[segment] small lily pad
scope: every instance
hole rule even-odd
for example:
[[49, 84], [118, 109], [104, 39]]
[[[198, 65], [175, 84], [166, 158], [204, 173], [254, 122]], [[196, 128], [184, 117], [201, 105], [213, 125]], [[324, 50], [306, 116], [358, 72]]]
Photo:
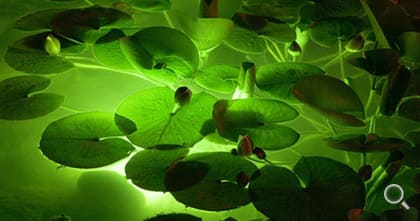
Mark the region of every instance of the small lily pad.
[[187, 78], [191, 77], [198, 67], [199, 59], [198, 51], [195, 45], [189, 37], [179, 30], [166, 27], [149, 27], [121, 40], [121, 48], [124, 54], [132, 65], [147, 76], [161, 81], [173, 83], [180, 78]]
[[55, 110], [60, 107], [64, 100], [63, 96], [51, 93], [38, 93], [41, 91], [46, 89], [50, 84], [50, 80], [47, 78], [39, 76], [19, 76], [6, 79], [0, 82], [0, 119], [11, 120], [23, 120], [35, 118], [45, 115]]
[[420, 121], [420, 98], [413, 98], [407, 100], [401, 104], [400, 105], [398, 109], [398, 113], [399, 115], [408, 119], [416, 121]]
[[398, 51], [393, 49], [382, 48], [378, 49], [375, 49], [363, 52], [365, 58], [358, 58], [349, 62], [356, 67], [363, 69], [373, 75], [378, 76], [386, 75], [390, 73], [398, 67], [400, 55]]
[[223, 137], [236, 142], [240, 135], [249, 135], [253, 140], [255, 145], [267, 149], [281, 149], [289, 146], [298, 141], [299, 134], [291, 128], [281, 125], [277, 125], [277, 123], [295, 119], [298, 115], [297, 111], [287, 104], [277, 100], [257, 99], [240, 99], [238, 100], [220, 100], [214, 105], [213, 118], [216, 124], [218, 134]]
[[72, 9], [59, 13], [51, 20], [50, 25], [53, 32], [81, 42], [92, 44], [101, 37], [109, 33], [112, 28], [119, 28], [130, 25], [132, 23], [131, 16], [115, 9], [95, 6], [90, 8], [78, 9]]
[[337, 149], [353, 152], [387, 152], [401, 149], [402, 148], [407, 145], [407, 142], [401, 139], [397, 138], [383, 137], [379, 137], [375, 135], [375, 139], [369, 140], [366, 135], [353, 134], [349, 135], [342, 135], [344, 136], [326, 138], [325, 140], [328, 144], [330, 146]]
[[399, 36], [398, 40], [402, 55], [402, 59], [407, 60], [407, 61], [416, 63], [420, 62], [420, 33], [418, 32], [404, 32]]
[[386, 116], [390, 116], [394, 114], [398, 104], [401, 99], [404, 95], [410, 84], [411, 72], [403, 66], [401, 66], [391, 73], [388, 77], [387, 82], [385, 86], [382, 91], [382, 98], [380, 106], [380, 112]]
[[296, 33], [288, 24], [284, 23], [280, 23], [268, 22], [262, 29], [258, 30], [257, 29], [257, 34], [266, 36], [277, 42], [284, 43], [288, 43], [294, 41], [296, 38]]
[[242, 53], [251, 54], [261, 54], [265, 52], [266, 50], [265, 42], [263, 38], [259, 37], [257, 33], [235, 25], [232, 31], [228, 37], [224, 40], [224, 43], [231, 48]]
[[292, 92], [294, 86], [297, 81], [304, 76], [308, 75], [317, 74], [324, 74], [325, 72], [317, 67], [313, 65], [304, 63], [288, 62], [282, 62], [284, 63], [279, 63], [264, 65], [259, 68], [256, 75], [256, 83], [259, 88], [264, 91], [277, 98], [284, 100], [295, 102], [297, 101]]
[[194, 80], [197, 84], [207, 90], [214, 92], [228, 94], [233, 94], [237, 86], [237, 81], [239, 74], [239, 68], [234, 67], [227, 65], [213, 65], [211, 66], [207, 66], [200, 69], [198, 71], [195, 75]]
[[298, 98], [301, 101], [319, 110], [332, 120], [343, 125], [356, 126], [364, 126], [363, 122], [356, 118], [364, 118], [364, 108], [362, 103], [358, 96], [351, 87], [350, 87], [343, 82], [335, 78], [324, 75], [309, 75], [301, 78], [295, 85], [293, 91], [294, 96]]
[[142, 10], [150, 12], [159, 12], [169, 10], [171, 6], [171, 4], [170, 0], [152, 0], [154, 1], [148, 0], [125, 0], [123, 1], [129, 4], [129, 5], [135, 9]]
[[15, 24], [15, 28], [24, 31], [28, 31], [43, 30], [43, 29], [47, 30], [51, 29], [49, 25], [52, 19], [58, 14], [66, 10], [67, 9], [61, 8], [52, 8], [54, 9], [49, 9], [37, 11], [26, 15], [18, 19]]
[[40, 148], [44, 155], [55, 162], [66, 166], [80, 168], [94, 168], [104, 166], [115, 162], [129, 156], [129, 155], [135, 148], [122, 137], [125, 135], [122, 131], [133, 132], [132, 122], [126, 119], [120, 118], [119, 122], [119, 126], [126, 129], [121, 130], [115, 125], [113, 113], [95, 112], [82, 113], [71, 115], [50, 123], [44, 131], [40, 143]]
[[208, 124], [211, 122], [211, 113], [213, 104], [216, 102], [216, 98], [203, 92], [204, 93], [193, 94], [189, 103], [182, 106], [176, 106], [175, 99], [175, 92], [168, 88], [160, 87], [143, 90], [132, 95], [125, 99], [118, 107], [116, 112], [116, 116], [122, 116], [135, 122], [138, 129], [127, 137], [135, 144], [144, 148], [149, 148], [157, 145], [170, 144], [174, 145], [191, 146], [203, 138], [203, 136], [212, 131], [213, 126]]
[[352, 169], [346, 165], [330, 159], [321, 157], [302, 157], [295, 166], [293, 172], [285, 168], [268, 165], [263, 167], [260, 171], [260, 175], [253, 181], [251, 181], [249, 188], [249, 194], [252, 202], [257, 209], [271, 219], [280, 220], [298, 221], [303, 220], [346, 220], [347, 216], [347, 211], [354, 208], [363, 208], [365, 201], [365, 190], [364, 183]]
[[144, 220], [146, 221], [202, 221], [202, 219], [191, 215], [190, 214], [174, 213], [172, 214], [168, 214], [158, 215], [154, 217]]
[[132, 157], [125, 167], [125, 171], [127, 179], [131, 179], [134, 184], [139, 187], [146, 190], [157, 191], [165, 191], [167, 190], [164, 183], [166, 173], [170, 165], [175, 161], [187, 155], [189, 151], [187, 148], [179, 148], [175, 147], [168, 149], [149, 149], [141, 151]]

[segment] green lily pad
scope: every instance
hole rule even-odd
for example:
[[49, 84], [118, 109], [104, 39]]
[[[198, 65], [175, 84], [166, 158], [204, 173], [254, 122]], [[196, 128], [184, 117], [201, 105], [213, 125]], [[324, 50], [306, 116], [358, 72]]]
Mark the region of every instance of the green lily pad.
[[[177, 186], [182, 186], [186, 189], [171, 192], [174, 197], [180, 202], [190, 207], [201, 209], [214, 211], [227, 210], [239, 207], [249, 203], [249, 198], [246, 190], [237, 183], [237, 177], [242, 171], [249, 177], [258, 170], [256, 166], [243, 158], [231, 154], [227, 152], [212, 152], [208, 153], [200, 153], [189, 155], [174, 166], [173, 170], [169, 170], [165, 182], [169, 190], [174, 183]], [[181, 166], [182, 170], [177, 170], [177, 174], [185, 174], [184, 177], [193, 177], [188, 179], [175, 179], [180, 177], [171, 176], [171, 172], [176, 170], [177, 166]], [[204, 176], [194, 176], [201, 171], [194, 169], [198, 165], [203, 165], [207, 170]], [[184, 182], [191, 185], [180, 185], [179, 182]], [[188, 162], [191, 164], [184, 164]], [[195, 180], [196, 177], [200, 179]]]
[[277, 123], [295, 119], [298, 115], [297, 111], [292, 107], [287, 104], [277, 100], [257, 99], [241, 99], [237, 100], [220, 100], [214, 105], [213, 116], [217, 129], [219, 135], [232, 141], [237, 142], [239, 135], [249, 135], [252, 139], [255, 145], [267, 149], [272, 149], [272, 150], [285, 148], [295, 143], [299, 138], [299, 134], [291, 128], [282, 125], [278, 125]]
[[11, 120], [23, 120], [35, 118], [45, 115], [55, 110], [60, 107], [64, 100], [63, 96], [51, 93], [38, 93], [50, 86], [50, 80], [47, 78], [39, 76], [19, 76], [10, 78], [0, 81], [0, 119]]
[[420, 167], [420, 160], [419, 162], [420, 156], [420, 131], [416, 131], [414, 132], [410, 132], [407, 137], [411, 139], [415, 145], [411, 146], [406, 145], [406, 146], [402, 148], [402, 151], [404, 155], [403, 163], [408, 166], [415, 168], [416, 168]]
[[263, 28], [257, 31], [258, 34], [266, 36], [277, 42], [284, 43], [289, 43], [295, 40], [296, 38], [296, 34], [295, 30], [291, 28], [288, 24], [283, 23], [279, 23], [269, 22]]
[[364, 183], [352, 169], [346, 165], [330, 159], [321, 157], [304, 157], [294, 166], [294, 172], [284, 168], [268, 165], [262, 168], [258, 177], [250, 183], [249, 190], [249, 194], [252, 202], [257, 209], [269, 218], [277, 220], [299, 221], [302, 220], [347, 220], [347, 210], [355, 208], [363, 208], [365, 201], [365, 190]]
[[317, 44], [324, 47], [330, 47], [336, 44], [338, 40], [344, 40], [344, 41], [348, 40], [355, 35], [362, 31], [365, 26], [362, 19], [355, 17], [347, 17], [345, 18], [332, 18], [316, 22], [310, 30], [309, 34], [311, 39]]
[[398, 109], [398, 113], [399, 115], [408, 119], [416, 121], [420, 121], [420, 111], [419, 113], [420, 107], [420, 98], [413, 98], [407, 100], [401, 104], [400, 105]]
[[98, 5], [90, 8], [78, 9], [72, 9], [59, 13], [51, 20], [50, 25], [53, 32], [81, 42], [92, 44], [96, 42], [101, 37], [109, 33], [112, 28], [119, 28], [131, 25], [132, 21], [130, 15], [124, 13], [116, 9], [99, 7]]
[[113, 113], [95, 112], [82, 113], [71, 115], [50, 123], [44, 131], [40, 143], [40, 148], [44, 155], [55, 162], [66, 166], [80, 168], [94, 168], [104, 166], [115, 162], [129, 156], [129, 155], [135, 148], [123, 138], [125, 134], [121, 131], [131, 132], [135, 130], [131, 121], [121, 118], [119, 120], [119, 126], [124, 129], [121, 130], [115, 125]]
[[303, 6], [307, 1], [303, 0], [248, 0], [244, 1], [241, 7], [240, 11], [255, 15], [271, 17], [287, 23], [293, 23], [297, 21], [299, 7]]
[[55, 16], [60, 13], [66, 10], [67, 9], [59, 8], [52, 8], [54, 9], [49, 9], [37, 11], [26, 15], [18, 19], [15, 24], [15, 28], [24, 31], [32, 31], [46, 29], [44, 30], [49, 30], [50, 28], [49, 24], [54, 17]]
[[237, 86], [237, 81], [239, 74], [239, 68], [226, 65], [213, 65], [211, 66], [207, 66], [199, 69], [195, 75], [194, 80], [198, 85], [209, 91], [220, 93], [229, 94], [233, 94]]
[[315, 0], [315, 10], [314, 14], [313, 19], [318, 20], [326, 18], [334, 18], [354, 16], [360, 15], [363, 13], [363, 9], [361, 5], [359, 0], [337, 0], [333, 1], [327, 0]]
[[398, 104], [401, 99], [404, 95], [409, 86], [410, 82], [411, 75], [410, 71], [403, 66], [400, 66], [397, 70], [393, 71], [388, 77], [387, 82], [385, 86], [382, 91], [382, 98], [380, 106], [380, 112], [386, 116], [390, 116], [394, 114]]
[[298, 80], [304, 76], [308, 75], [319, 74], [324, 74], [325, 72], [319, 68], [313, 65], [304, 63], [288, 62], [279, 63], [271, 64], [260, 66], [257, 72], [256, 77], [256, 83], [259, 88], [264, 91], [277, 98], [291, 102], [297, 102], [296, 98], [293, 96], [292, 91], [295, 84]]
[[265, 42], [263, 38], [259, 37], [257, 33], [235, 25], [232, 31], [228, 37], [224, 40], [224, 43], [231, 48], [242, 53], [251, 54], [263, 54], [266, 50]]
[[134, 133], [127, 137], [135, 144], [144, 148], [149, 148], [157, 145], [168, 144], [190, 146], [202, 139], [204, 135], [211, 132], [214, 127], [210, 125], [212, 106], [216, 102], [216, 98], [205, 93], [193, 94], [188, 104], [180, 107], [176, 107], [175, 98], [174, 99], [175, 92], [167, 88], [158, 87], [144, 90], [143, 90], [128, 97], [119, 105], [116, 112], [116, 116], [123, 116], [135, 122], [138, 128]]
[[191, 77], [198, 67], [199, 59], [198, 51], [195, 45], [189, 37], [179, 30], [166, 27], [149, 27], [121, 40], [121, 48], [124, 54], [132, 65], [140, 71], [148, 76], [148, 77], [163, 81], [167, 81], [171, 83], [175, 82], [179, 78], [187, 78]]
[[202, 221], [202, 219], [188, 214], [176, 213], [172, 213], [174, 214], [168, 214], [158, 215], [154, 217], [144, 220], [146, 221]]
[[171, 4], [170, 0], [152, 0], [154, 1], [148, 0], [125, 0], [123, 1], [129, 4], [129, 5], [135, 9], [151, 12], [159, 12], [169, 10], [171, 6]]
[[209, 50], [218, 46], [230, 34], [233, 29], [233, 23], [230, 19], [218, 18], [197, 18], [199, 19], [188, 20], [184, 20], [183, 25], [183, 29], [192, 39], [196, 44], [199, 50], [202, 51]]
[[352, 134], [350, 135], [344, 135], [337, 137], [332, 137], [324, 139], [327, 143], [330, 146], [337, 149], [353, 152], [387, 152], [401, 149], [402, 148], [407, 145], [407, 142], [403, 140], [398, 138], [382, 137], [377, 137], [376, 135], [370, 136], [375, 138], [373, 140], [369, 140], [369, 137], [363, 134], [362, 135], [356, 134]]
[[164, 182], [166, 173], [170, 165], [175, 161], [186, 156], [189, 151], [187, 148], [180, 148], [174, 147], [169, 149], [150, 149], [141, 151], [131, 158], [129, 162], [125, 165], [125, 171], [127, 179], [131, 179], [134, 184], [139, 187], [146, 190], [157, 191], [165, 191], [167, 190]]
[[398, 67], [400, 55], [399, 52], [393, 49], [383, 48], [375, 49], [364, 52], [364, 58], [358, 58], [350, 61], [351, 64], [358, 68], [363, 69], [373, 75], [378, 76], [386, 75], [390, 73]]
[[420, 33], [418, 32], [404, 32], [399, 36], [398, 40], [402, 55], [402, 59], [407, 60], [407, 61], [416, 63], [420, 62]]
[[358, 96], [351, 87], [350, 87], [343, 82], [335, 78], [323, 75], [309, 75], [301, 78], [295, 85], [293, 89], [293, 94], [301, 101], [321, 111], [331, 120], [344, 125], [355, 126], [362, 126], [365, 124], [357, 118], [364, 118], [364, 108], [362, 103]]

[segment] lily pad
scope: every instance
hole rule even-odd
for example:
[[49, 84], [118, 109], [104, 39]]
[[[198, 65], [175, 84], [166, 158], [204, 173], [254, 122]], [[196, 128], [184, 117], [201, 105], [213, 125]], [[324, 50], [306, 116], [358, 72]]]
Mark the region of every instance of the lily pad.
[[47, 78], [39, 76], [19, 76], [6, 79], [0, 82], [0, 119], [11, 120], [23, 120], [35, 118], [45, 115], [55, 110], [60, 107], [64, 100], [63, 96], [51, 93], [39, 93], [47, 88], [50, 84], [50, 80]]
[[209, 91], [220, 93], [229, 94], [233, 94], [237, 86], [237, 81], [239, 74], [239, 68], [226, 65], [213, 65], [211, 66], [207, 66], [200, 69], [198, 71], [195, 75], [194, 80], [198, 85]]
[[365, 26], [362, 19], [355, 17], [348, 17], [344, 18], [332, 18], [323, 20], [316, 22], [310, 30], [309, 34], [311, 39], [317, 44], [324, 47], [330, 47], [336, 44], [338, 40], [344, 40], [344, 41], [348, 40], [355, 35], [362, 31]]
[[37, 11], [26, 15], [18, 19], [15, 24], [15, 28], [24, 31], [32, 31], [46, 29], [44, 30], [49, 30], [50, 28], [49, 24], [54, 17], [55, 16], [60, 13], [66, 10], [67, 9], [61, 8], [52, 8], [54, 9], [49, 9]]
[[401, 104], [400, 105], [398, 109], [398, 113], [399, 115], [408, 119], [416, 121], [420, 121], [420, 111], [419, 113], [420, 107], [420, 98], [413, 98], [407, 100]]
[[402, 59], [407, 60], [407, 61], [416, 63], [420, 62], [420, 33], [418, 32], [404, 32], [399, 36], [398, 40], [402, 55]]
[[182, 106], [176, 106], [175, 99], [175, 92], [165, 87], [154, 88], [143, 90], [128, 97], [119, 105], [116, 112], [116, 116], [123, 116], [134, 121], [138, 129], [132, 134], [128, 136], [131, 142], [144, 148], [149, 148], [157, 145], [168, 144], [187, 146], [191, 146], [204, 137], [207, 133], [211, 133], [214, 127], [208, 122], [211, 122], [211, 113], [213, 104], [216, 102], [216, 98], [205, 93], [193, 94], [189, 103]]
[[411, 139], [415, 145], [411, 146], [405, 145], [407, 146], [403, 147], [402, 151], [404, 155], [403, 163], [408, 166], [415, 168], [416, 168], [420, 167], [420, 160], [419, 162], [420, 156], [420, 134], [420, 131], [410, 132], [407, 137]]
[[346, 165], [330, 159], [321, 157], [303, 157], [295, 166], [293, 172], [285, 168], [268, 165], [262, 168], [258, 177], [250, 183], [249, 190], [249, 194], [252, 202], [257, 209], [269, 218], [277, 220], [299, 221], [302, 220], [346, 220], [347, 216], [347, 210], [355, 208], [363, 208], [365, 201], [365, 190], [364, 183], [352, 169]]
[[295, 143], [299, 138], [299, 134], [291, 128], [282, 125], [278, 125], [277, 123], [295, 119], [298, 115], [297, 111], [292, 107], [287, 104], [277, 100], [259, 99], [240, 99], [238, 100], [220, 100], [214, 105], [213, 116], [217, 129], [219, 135], [232, 141], [237, 141], [240, 135], [249, 135], [253, 140], [255, 145], [267, 149], [281, 149], [289, 146]]
[[203, 219], [187, 214], [178, 213], [174, 213], [172, 214], [168, 214], [158, 215], [152, 218], [147, 219], [144, 221], [200, 221]]
[[362, 5], [361, 7], [360, 1], [356, 0], [337, 0], [333, 1], [327, 0], [315, 0], [315, 10], [313, 19], [318, 20], [326, 18], [332, 18], [345, 17], [361, 15], [363, 12]]
[[289, 23], [293, 23], [297, 21], [299, 7], [303, 6], [307, 2], [304, 0], [248, 0], [244, 1], [240, 11], [243, 11], [247, 13], [255, 15], [272, 17], [285, 22]]
[[[258, 170], [256, 166], [243, 158], [231, 154], [227, 152], [213, 152], [209, 153], [201, 153], [193, 154], [188, 156], [177, 164], [169, 171], [165, 182], [169, 190], [175, 182], [178, 187], [180, 182], [186, 182], [192, 186], [182, 185], [185, 189], [172, 192], [173, 196], [180, 202], [188, 206], [200, 209], [216, 211], [232, 209], [249, 203], [247, 191], [237, 183], [237, 176], [241, 173], [251, 176], [254, 172]], [[200, 172], [194, 169], [197, 164], [206, 165], [207, 170], [204, 176], [195, 176], [195, 173]], [[184, 173], [184, 177], [193, 177], [185, 180], [175, 179], [178, 177], [171, 176], [171, 172], [175, 171], [178, 166], [182, 166], [182, 170], [178, 170], [176, 174]], [[198, 177], [198, 180], [190, 180], [195, 177]], [[192, 175], [191, 171], [196, 171]], [[188, 162], [191, 164], [184, 164]]]
[[125, 167], [125, 171], [127, 179], [131, 179], [134, 184], [139, 187], [146, 190], [157, 191], [165, 191], [167, 190], [164, 183], [166, 173], [170, 165], [175, 161], [186, 156], [189, 151], [187, 148], [179, 148], [175, 147], [168, 149], [150, 149], [141, 151], [132, 157]]
[[51, 20], [50, 25], [53, 32], [81, 42], [92, 44], [101, 37], [107, 34], [113, 28], [119, 28], [130, 25], [132, 23], [131, 16], [115, 9], [95, 6], [90, 8], [78, 9], [72, 9], [59, 13]]
[[263, 54], [266, 50], [265, 42], [263, 38], [259, 37], [257, 33], [235, 25], [232, 31], [228, 37], [224, 40], [224, 43], [231, 48], [242, 53], [251, 54]]
[[372, 140], [369, 139], [369, 136], [356, 134], [352, 134], [350, 135], [342, 135], [344, 136], [326, 138], [325, 140], [328, 144], [330, 146], [337, 149], [353, 152], [387, 152], [401, 149], [402, 148], [407, 145], [407, 142], [401, 139], [397, 138], [383, 137], [379, 137], [376, 135], [370, 136], [375, 138]]
[[166, 27], [149, 27], [121, 40], [121, 48], [124, 54], [132, 65], [140, 71], [150, 77], [159, 80], [172, 83], [181, 78], [187, 78], [191, 77], [198, 67], [199, 59], [198, 51], [195, 45], [187, 35], [178, 30]]
[[293, 89], [293, 94], [301, 101], [321, 111], [331, 120], [344, 125], [355, 126], [362, 126], [365, 124], [357, 118], [364, 118], [364, 108], [362, 103], [357, 94], [353, 90], [353, 89], [338, 79], [329, 76], [321, 75], [309, 75], [301, 78], [295, 85]]
[[280, 23], [268, 22], [263, 28], [257, 31], [258, 34], [266, 36], [277, 42], [284, 43], [288, 43], [294, 41], [296, 38], [296, 33], [288, 24], [284, 23]]
[[304, 63], [288, 62], [282, 62], [284, 63], [279, 63], [264, 65], [259, 68], [256, 75], [256, 83], [259, 88], [264, 91], [268, 93], [276, 98], [284, 100], [291, 102], [297, 102], [296, 98], [292, 95], [293, 88], [295, 84], [298, 80], [304, 76], [308, 75], [319, 74], [324, 74], [325, 72], [319, 68], [313, 65]]
[[387, 82], [385, 86], [382, 91], [382, 98], [380, 108], [380, 112], [386, 116], [390, 116], [394, 114], [398, 104], [401, 99], [404, 95], [409, 86], [410, 82], [411, 75], [410, 71], [403, 66], [400, 66], [397, 70], [393, 71], [388, 77]]
[[398, 67], [400, 55], [398, 51], [393, 49], [382, 48], [378, 49], [375, 49], [364, 52], [364, 58], [358, 58], [349, 62], [356, 67], [363, 69], [373, 75], [378, 76], [386, 75], [390, 73]]
[[234, 27], [233, 23], [230, 19], [218, 18], [197, 18], [199, 19], [185, 20], [183, 24], [183, 29], [192, 39], [196, 44], [199, 50], [202, 51], [209, 50], [218, 46], [230, 34]]
[[135, 130], [131, 121], [121, 118], [119, 120], [119, 126], [124, 129], [121, 130], [115, 125], [113, 113], [95, 112], [88, 112], [68, 116], [60, 119], [49, 124], [43, 133], [40, 143], [40, 148], [44, 155], [55, 162], [66, 166], [80, 168], [94, 168], [104, 166], [115, 162], [129, 156], [129, 155], [135, 148], [123, 138], [125, 134], [121, 131], [131, 132]]
[[159, 12], [169, 10], [171, 6], [171, 4], [170, 0], [152, 0], [154, 1], [148, 0], [125, 0], [123, 1], [129, 4], [129, 5], [135, 9], [151, 12]]

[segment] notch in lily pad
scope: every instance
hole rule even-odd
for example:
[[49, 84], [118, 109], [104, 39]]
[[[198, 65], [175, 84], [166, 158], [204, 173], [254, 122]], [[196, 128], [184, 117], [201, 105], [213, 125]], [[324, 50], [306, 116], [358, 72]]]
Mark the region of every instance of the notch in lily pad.
[[194, 82], [205, 89], [213, 92], [227, 94], [233, 94], [237, 86], [237, 82], [240, 70], [239, 68], [228, 65], [210, 65], [212, 66], [207, 66], [200, 68], [197, 72], [194, 77]]
[[255, 89], [256, 77], [256, 68], [254, 63], [252, 62], [243, 62], [239, 73], [238, 80], [237, 79], [238, 84], [235, 92], [233, 96], [234, 99], [238, 99], [249, 98], [253, 97]]

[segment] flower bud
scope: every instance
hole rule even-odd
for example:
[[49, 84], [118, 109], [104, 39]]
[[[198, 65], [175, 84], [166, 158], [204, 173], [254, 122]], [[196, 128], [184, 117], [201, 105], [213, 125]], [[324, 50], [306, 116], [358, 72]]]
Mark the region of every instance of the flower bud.
[[248, 135], [244, 135], [246, 136], [241, 137], [238, 146], [238, 154], [241, 156], [251, 156], [253, 153], [254, 146], [253, 143], [251, 139]]
[[357, 52], [363, 49], [365, 40], [364, 39], [361, 35], [357, 35], [348, 41], [349, 42], [345, 45], [345, 49], [350, 52]]
[[288, 52], [291, 56], [296, 57], [300, 56], [301, 54], [301, 50], [302, 52], [300, 45], [295, 41], [293, 41], [289, 46], [288, 48]]
[[175, 95], [175, 100], [180, 106], [184, 106], [184, 105], [188, 104], [191, 98], [192, 94], [191, 90], [186, 87], [180, 87], [176, 90]]
[[55, 56], [59, 55], [61, 50], [61, 44], [59, 40], [53, 35], [51, 34], [49, 34], [46, 38], [44, 42], [44, 48], [46, 52], [50, 55]]

